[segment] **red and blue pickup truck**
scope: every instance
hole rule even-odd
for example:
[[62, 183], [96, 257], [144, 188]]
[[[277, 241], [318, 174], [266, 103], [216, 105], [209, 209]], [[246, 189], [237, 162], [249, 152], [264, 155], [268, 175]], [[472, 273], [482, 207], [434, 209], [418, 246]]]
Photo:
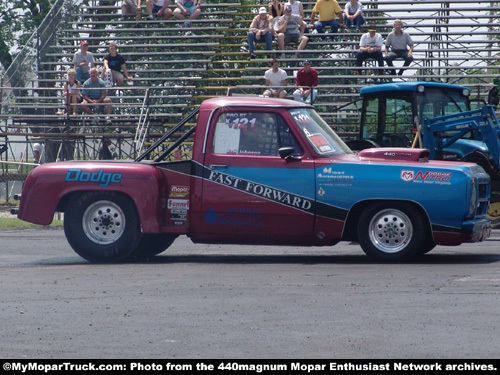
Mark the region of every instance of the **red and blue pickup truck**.
[[[400, 148], [368, 149], [355, 155], [312, 107], [295, 101], [252, 97], [223, 97], [209, 99], [133, 161], [75, 161], [45, 164], [34, 169], [27, 179], [23, 188], [18, 215], [21, 220], [44, 225], [50, 224], [55, 212], [64, 212], [64, 229], [68, 242], [79, 255], [92, 262], [114, 262], [154, 256], [167, 249], [178, 235], [187, 235], [196, 243], [314, 246], [331, 246], [340, 241], [357, 241], [365, 253], [377, 261], [403, 261], [432, 250], [437, 244], [450, 245], [481, 241], [489, 237], [491, 225], [487, 213], [491, 189], [489, 176], [477, 164], [428, 160], [429, 150]], [[167, 156], [187, 139], [192, 146], [192, 160], [166, 161]], [[174, 142], [166, 142], [175, 134], [185, 134]], [[196, 126], [188, 123], [197, 116]]]

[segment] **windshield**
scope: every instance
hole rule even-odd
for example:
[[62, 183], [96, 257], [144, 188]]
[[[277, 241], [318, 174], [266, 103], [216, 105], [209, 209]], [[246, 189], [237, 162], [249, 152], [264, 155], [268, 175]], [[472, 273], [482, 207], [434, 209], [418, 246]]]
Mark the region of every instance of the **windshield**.
[[328, 157], [328, 156], [344, 154], [353, 152], [349, 148], [331, 128], [316, 112], [314, 109], [308, 108], [298, 108], [294, 109], [290, 109], [289, 112], [295, 123], [304, 135], [308, 142], [319, 156]]
[[469, 110], [468, 101], [466, 96], [463, 96], [461, 89], [439, 88], [426, 87], [424, 93], [417, 93], [417, 102], [419, 123], [423, 124], [425, 118], [431, 118], [446, 115], [454, 114], [467, 111]]

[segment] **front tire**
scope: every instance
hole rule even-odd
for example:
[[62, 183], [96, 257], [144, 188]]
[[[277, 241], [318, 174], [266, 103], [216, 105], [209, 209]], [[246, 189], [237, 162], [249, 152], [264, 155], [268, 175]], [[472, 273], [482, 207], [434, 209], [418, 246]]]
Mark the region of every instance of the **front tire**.
[[94, 191], [76, 195], [69, 203], [65, 211], [64, 230], [68, 241], [77, 254], [89, 261], [99, 263], [108, 263], [121, 261], [128, 257], [136, 248], [142, 236], [140, 228], [139, 218], [134, 204], [128, 197], [122, 194], [113, 192], [102, 192]]
[[358, 236], [359, 242], [364, 252], [371, 258], [377, 261], [395, 262], [408, 260], [417, 255], [424, 244], [424, 239], [426, 236], [425, 221], [421, 214], [410, 204], [393, 202], [394, 203], [380, 203], [371, 206], [361, 215], [358, 228]]

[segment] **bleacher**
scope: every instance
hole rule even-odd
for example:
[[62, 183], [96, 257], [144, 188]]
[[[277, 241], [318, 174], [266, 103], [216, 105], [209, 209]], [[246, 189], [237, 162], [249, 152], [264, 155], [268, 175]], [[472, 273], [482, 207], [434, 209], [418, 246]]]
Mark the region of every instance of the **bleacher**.
[[[160, 26], [161, 19], [148, 20], [144, 3], [141, 23], [137, 26], [134, 16], [121, 20], [121, 0], [58, 0], [46, 33], [51, 37], [39, 38], [34, 46], [27, 46], [27, 56], [36, 56], [33, 63], [18, 63], [17, 75], [23, 74], [22, 85], [14, 86], [12, 77], [3, 77], [1, 144], [10, 142], [13, 134], [23, 137], [22, 142], [32, 143], [32, 138], [74, 140], [74, 158], [94, 158], [100, 138], [111, 135], [119, 158], [134, 158], [143, 147], [135, 139], [137, 126], [147, 120], [147, 139], [153, 140], [205, 99], [219, 95], [260, 95], [265, 88], [263, 76], [269, 65], [268, 53], [260, 43], [256, 49], [257, 58], [250, 61], [246, 36], [249, 25], [260, 6], [268, 6], [268, 0], [207, 0], [202, 5], [202, 15], [187, 28], [174, 18], [165, 21], [165, 26]], [[498, 32], [499, 2], [487, 0], [480, 3], [469, 0], [428, 0], [419, 2], [407, 0], [362, 0], [366, 25], [375, 24], [385, 40], [395, 18], [400, 18], [415, 42], [414, 62], [401, 78], [406, 80], [436, 80], [469, 86], [476, 97], [485, 98], [498, 74], [497, 60], [500, 47]], [[357, 111], [343, 112], [340, 108], [358, 98], [360, 87], [400, 78], [391, 76], [391, 69], [385, 68], [382, 78], [375, 74], [378, 69], [369, 65], [363, 67], [358, 77], [354, 63], [360, 37], [364, 30], [357, 32], [348, 29], [324, 41], [309, 29], [309, 43], [300, 55], [296, 56], [296, 46], [287, 46], [285, 51], [278, 51], [276, 37], [273, 43], [273, 54], [285, 53], [285, 59], [280, 58], [281, 66], [289, 73], [290, 97], [295, 83], [293, 78], [305, 58], [310, 59], [320, 75], [319, 95], [314, 106], [343, 137], [356, 132]], [[72, 60], [81, 40], [87, 40], [97, 63], [108, 53], [109, 42], [117, 42], [120, 53], [126, 58], [128, 70], [134, 80], [108, 92], [113, 101], [113, 127], [106, 127], [101, 114], [96, 126], [87, 115], [69, 117], [56, 114], [62, 107], [61, 93], [67, 70], [72, 67]], [[302, 1], [308, 24], [314, 1]], [[396, 67], [402, 65], [402, 61], [395, 61]]]

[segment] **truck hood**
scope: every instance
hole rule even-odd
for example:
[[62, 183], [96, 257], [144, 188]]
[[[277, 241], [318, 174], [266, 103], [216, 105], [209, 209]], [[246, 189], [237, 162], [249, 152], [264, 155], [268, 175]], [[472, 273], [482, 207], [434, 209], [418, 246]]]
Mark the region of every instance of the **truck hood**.
[[430, 154], [428, 149], [406, 148], [372, 148], [360, 151], [358, 154], [359, 159], [363, 161], [367, 161], [371, 160], [378, 161], [394, 161], [421, 162], [427, 162]]

